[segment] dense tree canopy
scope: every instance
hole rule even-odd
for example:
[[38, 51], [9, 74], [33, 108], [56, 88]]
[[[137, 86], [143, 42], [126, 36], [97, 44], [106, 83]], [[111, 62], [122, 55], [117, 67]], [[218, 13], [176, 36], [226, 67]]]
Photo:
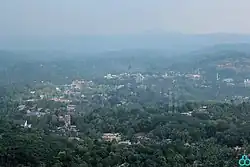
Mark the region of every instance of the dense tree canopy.
[[[157, 166], [191, 166], [195, 165], [210, 166], [236, 166], [239, 156], [245, 152], [250, 151], [247, 144], [250, 142], [249, 131], [250, 125], [247, 120], [249, 116], [250, 104], [244, 103], [239, 105], [223, 104], [214, 104], [208, 105], [207, 111], [199, 111], [199, 104], [192, 104], [188, 103], [182, 113], [192, 110], [193, 112], [191, 116], [186, 115], [179, 113], [172, 114], [163, 109], [155, 108], [144, 108], [144, 110], [126, 110], [122, 108], [99, 109], [85, 115], [77, 117], [73, 117], [73, 121], [81, 131], [81, 140], [71, 140], [66, 136], [59, 136], [52, 133], [48, 133], [44, 127], [27, 129], [23, 128], [4, 117], [0, 122], [0, 126], [1, 142], [0, 147], [1, 157], [0, 166], [6, 166], [85, 166], [117, 166], [121, 165], [136, 166], [146, 166], [150, 167]], [[106, 132], [121, 133], [124, 140], [128, 139], [134, 143], [130, 145], [119, 144], [115, 141], [111, 142], [107, 142], [100, 140], [101, 135]], [[145, 139], [140, 140], [140, 143], [136, 143], [138, 134], [144, 134]], [[241, 148], [238, 152], [235, 147]]]

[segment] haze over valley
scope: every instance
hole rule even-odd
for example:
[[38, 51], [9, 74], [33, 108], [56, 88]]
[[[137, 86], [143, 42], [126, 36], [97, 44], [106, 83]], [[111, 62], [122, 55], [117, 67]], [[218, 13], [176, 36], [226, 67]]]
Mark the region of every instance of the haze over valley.
[[206, 1], [191, 0], [187, 2], [163, 0], [154, 1], [144, 0], [115, 1], [111, 0], [101, 1], [77, 0], [73, 2], [64, 0], [58, 1], [13, 1], [0, 2], [0, 75], [0, 166], [7, 167], [191, 167], [203, 166], [216, 167], [242, 166], [250, 152], [249, 118], [250, 114], [250, 30], [248, 23], [249, 7], [250, 3], [246, 0], [238, 1]]

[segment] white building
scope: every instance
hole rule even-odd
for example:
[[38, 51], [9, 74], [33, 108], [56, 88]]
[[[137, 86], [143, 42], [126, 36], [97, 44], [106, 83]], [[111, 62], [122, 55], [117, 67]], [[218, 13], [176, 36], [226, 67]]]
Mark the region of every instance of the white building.
[[143, 75], [139, 73], [140, 74], [137, 74], [135, 81], [136, 79], [136, 83], [140, 83], [144, 80], [144, 76]]
[[65, 115], [64, 122], [65, 120], [65, 126], [68, 127], [71, 125], [71, 116], [69, 115]]
[[118, 133], [104, 133], [102, 137], [105, 141], [114, 141], [112, 140], [120, 141], [121, 139], [121, 135]]
[[27, 119], [24, 124], [22, 126], [25, 128], [31, 128], [31, 124], [28, 124]]
[[234, 81], [232, 78], [227, 78], [222, 80], [224, 81], [222, 82], [230, 83]]

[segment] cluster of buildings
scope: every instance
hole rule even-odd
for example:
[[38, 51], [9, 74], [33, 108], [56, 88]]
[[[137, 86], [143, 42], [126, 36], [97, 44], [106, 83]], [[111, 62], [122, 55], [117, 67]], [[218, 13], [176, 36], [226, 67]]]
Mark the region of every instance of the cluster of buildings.
[[114, 140], [116, 141], [120, 141], [121, 139], [121, 135], [118, 133], [104, 133], [102, 137], [102, 139], [106, 141], [110, 141], [110, 142]]
[[117, 133], [105, 133], [102, 135], [102, 139], [105, 141], [110, 142], [114, 141], [118, 143], [119, 144], [129, 145], [136, 144], [140, 144], [142, 140], [143, 141], [148, 141], [151, 139], [147, 137], [146, 138], [145, 134], [141, 133], [135, 134], [135, 136], [134, 136], [137, 142], [133, 143], [131, 141], [127, 140], [122, 140], [122, 138], [121, 134]]
[[134, 78], [136, 82], [137, 83], [141, 83], [145, 78], [145, 76], [140, 73], [131, 74], [127, 73], [122, 73], [118, 75], [110, 74], [106, 74], [108, 75], [104, 76], [104, 78], [109, 80], [112, 79], [120, 79], [120, 80], [128, 78]]
[[45, 110], [42, 108], [37, 108], [37, 107], [35, 104], [33, 107], [29, 107], [25, 105], [21, 105], [17, 107], [17, 109], [20, 113], [21, 112], [25, 113], [27, 117], [32, 116], [40, 117], [50, 113], [51, 112], [47, 109]]
[[67, 111], [70, 112], [74, 112], [76, 109], [76, 105], [74, 105], [70, 104], [72, 105], [67, 105]]
[[201, 75], [199, 74], [186, 74], [185, 77], [191, 79], [197, 80], [201, 79]]
[[217, 65], [217, 68], [233, 68], [234, 66], [232, 63], [228, 62], [226, 63]]
[[202, 106], [196, 109], [196, 110], [185, 112], [180, 113], [183, 115], [189, 116], [193, 116], [192, 115], [194, 111], [196, 112], [203, 113], [207, 113], [208, 106], [204, 105], [205, 106]]
[[64, 134], [68, 133], [69, 135], [69, 133], [73, 136], [78, 136], [79, 131], [76, 126], [77, 125], [72, 125], [71, 122], [71, 115], [67, 114], [65, 115], [63, 115], [59, 116], [58, 120], [61, 122], [64, 122], [64, 126], [58, 127], [57, 129], [58, 131], [63, 133]]
[[[196, 83], [200, 83], [196, 80], [203, 80], [204, 76], [199, 73], [195, 73], [183, 74], [179, 72], [170, 71], [163, 74], [148, 74], [136, 73], [132, 74], [128, 73], [123, 73], [115, 75], [113, 74], [108, 74], [103, 78], [107, 80], [117, 79], [122, 81], [120, 82], [110, 82], [114, 85], [100, 85], [95, 84], [91, 81], [77, 80], [73, 81], [70, 85], [59, 86], [55, 88], [57, 92], [53, 97], [47, 99], [58, 102], [66, 103], [66, 109], [65, 114], [58, 116], [58, 121], [64, 122], [64, 126], [58, 127], [57, 130], [64, 133], [69, 132], [74, 132], [78, 135], [78, 131], [75, 125], [72, 125], [71, 120], [71, 116], [69, 113], [75, 112], [77, 106], [73, 102], [77, 99], [73, 97], [82, 97], [89, 96], [89, 99], [98, 99], [103, 101], [108, 100], [110, 96], [106, 90], [107, 87], [113, 88], [112, 91], [114, 90], [116, 91], [125, 87], [132, 87], [146, 90], [150, 84], [153, 87], [154, 83], [147, 84], [146, 81], [151, 80], [155, 81], [160, 79], [164, 81], [165, 84], [167, 79], [172, 80], [177, 79], [174, 77], [180, 77], [187, 78], [192, 80]], [[121, 144], [131, 144], [131, 141], [122, 141], [122, 136], [118, 133], [103, 133], [102, 139], [106, 141], [116, 141]], [[40, 109], [27, 109], [25, 105], [22, 105], [17, 108], [20, 110], [26, 110], [26, 116], [35, 116], [40, 117], [50, 112], [43, 111]], [[221, 80], [217, 73], [217, 81], [231, 85], [235, 84], [234, 78], [226, 78]], [[103, 91], [99, 94], [94, 91], [90, 96], [82, 90], [88, 88], [91, 90], [99, 89], [102, 86]], [[130, 102], [122, 96], [123, 97], [118, 100], [122, 103], [118, 105], [122, 105]], [[250, 80], [245, 78], [244, 83], [244, 87], [250, 86]], [[175, 97], [168, 93], [164, 92], [162, 94], [167, 97]], [[25, 127], [32, 127], [27, 121], [22, 125]], [[190, 116], [192, 115], [192, 112], [182, 113], [182, 114]], [[132, 79], [133, 81], [129, 84], [126, 79]], [[37, 91], [31, 91], [30, 93], [33, 95], [37, 93]], [[40, 95], [41, 100], [48, 95]], [[136, 95], [136, 92], [130, 92], [130, 95]], [[137, 83], [135, 87], [132, 83]], [[145, 140], [145, 138], [141, 137], [141, 140]], [[207, 108], [201, 108], [204, 110]]]
[[175, 76], [179, 76], [182, 75], [178, 72], [170, 71], [163, 74], [150, 74], [134, 73], [123, 73], [115, 75], [116, 74], [106, 74], [108, 75], [104, 76], [104, 79], [109, 79], [107, 80], [113, 79], [117, 79], [121, 80], [131, 78], [131, 79], [135, 79], [136, 83], [140, 83], [147, 79], [152, 78], [171, 78]]

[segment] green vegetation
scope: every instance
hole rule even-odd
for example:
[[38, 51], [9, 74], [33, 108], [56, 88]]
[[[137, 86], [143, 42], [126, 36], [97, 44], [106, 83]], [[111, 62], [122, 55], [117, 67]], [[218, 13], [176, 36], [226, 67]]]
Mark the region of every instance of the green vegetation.
[[[162, 57], [164, 52], [130, 50], [128, 51], [108, 52], [103, 54], [81, 58], [75, 55], [71, 57], [44, 59], [37, 59], [29, 57], [15, 59], [15, 55], [8, 52], [1, 52], [0, 73], [0, 166], [7, 167], [125, 167], [195, 167], [202, 166], [211, 167], [216, 166], [231, 167], [237, 165], [239, 157], [245, 153], [250, 153], [250, 138], [249, 127], [250, 105], [248, 92], [250, 84], [245, 86], [244, 81], [248, 76], [249, 57], [248, 50], [242, 51], [237, 50], [232, 51], [224, 45], [221, 50], [216, 47], [202, 57], [203, 51], [198, 52], [182, 61], [169, 57]], [[109, 139], [105, 138], [106, 133], [111, 136], [115, 134], [121, 136]], [[231, 78], [232, 82], [224, 82], [226, 78]], [[218, 72], [221, 79], [216, 78]]]
[[[187, 103], [181, 110], [182, 112], [193, 111], [191, 116], [185, 115], [180, 113], [172, 114], [168, 113], [165, 109], [155, 108], [146, 108], [143, 110], [107, 109], [102, 109], [96, 110], [83, 116], [73, 117], [73, 121], [81, 131], [81, 140], [71, 140], [66, 136], [58, 136], [42, 128], [41, 126], [40, 130], [35, 128], [27, 129], [21, 127], [8, 120], [4, 115], [0, 122], [0, 128], [1, 142], [0, 146], [1, 158], [0, 165], [3, 166], [71, 166], [118, 166], [125, 163], [129, 166], [146, 166], [150, 167], [157, 166], [188, 166], [198, 165], [207, 166], [235, 166], [239, 156], [245, 152], [250, 151], [250, 147], [248, 145], [250, 141], [249, 132], [250, 125], [248, 119], [250, 115], [250, 104], [244, 103], [239, 105], [223, 104], [209, 104], [205, 110], [200, 109], [201, 104], [193, 103]], [[120, 133], [123, 139], [132, 141], [133, 145], [121, 145], [114, 141], [109, 143], [101, 140], [101, 135], [106, 132]], [[144, 138], [138, 140], [138, 134], [143, 134]], [[240, 147], [240, 150], [236, 150], [235, 147]]]

